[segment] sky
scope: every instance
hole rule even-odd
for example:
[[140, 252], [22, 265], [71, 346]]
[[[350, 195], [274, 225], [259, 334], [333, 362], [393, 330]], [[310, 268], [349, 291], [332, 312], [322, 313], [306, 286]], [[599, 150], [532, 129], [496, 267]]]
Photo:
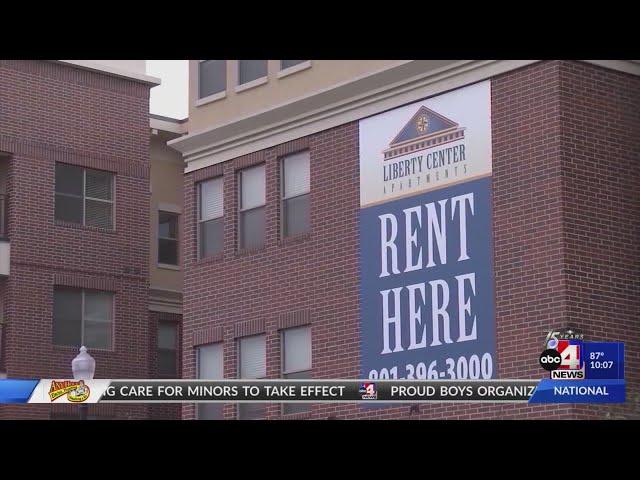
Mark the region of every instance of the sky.
[[150, 108], [150, 113], [178, 119], [185, 119], [188, 115], [188, 60], [147, 60], [146, 63], [147, 74], [162, 79], [162, 84], [151, 89]]

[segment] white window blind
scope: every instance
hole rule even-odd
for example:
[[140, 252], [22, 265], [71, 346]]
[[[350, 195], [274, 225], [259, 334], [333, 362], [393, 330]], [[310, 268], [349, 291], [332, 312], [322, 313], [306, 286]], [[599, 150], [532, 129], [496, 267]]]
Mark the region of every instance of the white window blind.
[[86, 197], [105, 200], [111, 200], [113, 192], [113, 174], [105, 171], [86, 169], [86, 179], [85, 184]]
[[207, 220], [221, 217], [223, 214], [223, 181], [222, 177], [213, 179], [200, 183], [200, 220]]
[[[224, 378], [223, 361], [223, 343], [214, 343], [198, 347], [198, 378], [201, 379], [215, 380]], [[213, 403], [199, 403], [197, 413], [198, 419], [205, 420], [216, 420], [223, 419], [223, 404]]]
[[305, 151], [288, 156], [284, 158], [284, 171], [283, 175], [284, 179], [284, 198], [289, 198], [304, 194], [309, 193], [310, 189], [310, 159], [309, 152]]
[[240, 378], [251, 379], [265, 378], [266, 374], [266, 340], [264, 335], [257, 335], [240, 339]]
[[259, 166], [246, 169], [241, 171], [241, 209], [244, 210], [250, 209], [264, 205], [266, 203], [265, 184], [265, 165], [259, 165]]
[[113, 294], [106, 292], [102, 292], [89, 290], [85, 290], [84, 309], [84, 344], [96, 348], [110, 348], [112, 343], [112, 324]]
[[311, 327], [302, 327], [284, 330], [284, 358], [283, 373], [288, 373], [311, 370], [312, 366], [311, 341]]
[[198, 379], [220, 379], [224, 378], [223, 369], [223, 343], [216, 343], [198, 347]]

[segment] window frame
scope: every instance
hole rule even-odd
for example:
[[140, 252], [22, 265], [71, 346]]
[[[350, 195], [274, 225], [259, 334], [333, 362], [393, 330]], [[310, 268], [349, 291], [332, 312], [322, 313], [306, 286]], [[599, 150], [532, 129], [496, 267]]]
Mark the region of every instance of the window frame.
[[210, 60], [197, 60], [197, 97], [195, 100], [194, 104], [196, 107], [219, 100], [226, 98], [226, 95], [228, 88], [229, 83], [228, 78], [228, 73], [227, 64], [228, 60], [218, 60], [225, 62], [224, 72], [224, 76], [225, 88], [220, 91], [204, 97], [201, 97], [201, 89], [200, 72], [201, 64]]
[[[281, 186], [280, 199], [280, 236], [281, 240], [299, 236], [308, 235], [311, 231], [311, 170], [311, 159], [309, 150], [303, 150], [280, 157], [280, 182]], [[285, 160], [291, 156], [300, 154], [306, 152], [309, 156], [309, 185], [306, 192], [287, 197], [285, 191], [285, 176], [286, 172], [285, 165]], [[296, 199], [305, 196], [309, 196], [309, 207], [308, 211], [309, 221], [309, 227], [308, 231], [292, 235], [287, 235], [285, 227], [286, 222], [285, 211], [285, 206], [288, 200]]]
[[285, 332], [293, 330], [301, 329], [308, 329], [310, 337], [310, 347], [312, 347], [311, 329], [311, 325], [301, 325], [280, 330], [281, 344], [281, 371], [284, 379], [284, 375], [294, 374], [298, 373], [311, 372], [313, 371], [313, 355], [312, 358], [311, 368], [306, 370], [301, 370], [285, 371]]
[[[267, 371], [267, 361], [268, 357], [267, 348], [267, 337], [266, 333], [259, 333], [236, 338], [236, 371], [237, 369], [236, 377], [239, 379], [246, 379], [241, 376], [242, 346], [242, 340], [245, 339], [255, 337], [263, 337], [265, 346], [265, 376], [257, 378], [248, 378], [245, 380], [260, 380], [268, 378]], [[249, 404], [257, 402], [243, 402], [236, 404], [236, 419], [242, 420], [240, 412], [241, 405], [242, 403]], [[266, 418], [266, 404], [262, 402], [257, 403], [264, 405], [265, 413], [264, 417], [255, 419], [248, 419], [251, 420], [262, 420]]]
[[[214, 345], [219, 345], [222, 350], [222, 368], [223, 376], [220, 380], [224, 380], [224, 368], [225, 364], [224, 359], [224, 341], [217, 341], [219, 342], [214, 342], [197, 345], [195, 346], [196, 354], [196, 379], [201, 380], [207, 380], [201, 378], [200, 374], [201, 370], [201, 356], [202, 348]], [[200, 403], [196, 403], [195, 416], [196, 420], [202, 420], [200, 417]], [[221, 419], [224, 420], [224, 403], [221, 403]]]
[[[280, 330], [281, 371], [281, 379], [288, 379], [287, 375], [305, 373], [309, 373], [309, 379], [313, 378], [312, 374], [313, 370], [312, 332], [312, 328], [310, 324], [306, 325], [301, 325]], [[285, 341], [285, 332], [296, 329], [309, 329], [310, 342], [309, 346], [311, 351], [311, 368], [306, 370], [285, 371], [285, 354], [286, 350]], [[312, 408], [312, 404], [289, 404], [292, 405], [303, 405], [306, 407], [304, 411], [294, 412], [285, 412], [285, 405], [289, 402], [282, 402], [280, 405], [281, 415], [286, 415], [307, 414], [311, 412]]]
[[[238, 227], [238, 236], [237, 247], [239, 251], [251, 250], [257, 250], [263, 248], [266, 244], [266, 208], [267, 202], [266, 195], [267, 191], [266, 178], [266, 163], [261, 163], [244, 168], [238, 170], [236, 176], [238, 183], [238, 213], [237, 217]], [[243, 183], [242, 178], [243, 172], [255, 168], [263, 166], [264, 176], [264, 184], [265, 190], [264, 203], [255, 207], [243, 208], [242, 203], [242, 193]], [[265, 210], [264, 214], [265, 218], [263, 244], [257, 247], [242, 247], [242, 241], [243, 237], [242, 220], [243, 214], [258, 209], [263, 209]]]
[[[91, 168], [79, 165], [70, 164], [62, 162], [56, 162], [54, 169], [58, 164], [78, 168], [82, 170], [82, 196], [57, 191], [57, 181], [54, 185], [54, 220], [57, 222], [69, 223], [85, 227], [98, 229], [106, 231], [116, 231], [116, 173], [111, 171]], [[105, 172], [111, 176], [111, 200], [107, 200], [88, 196], [86, 193], [86, 178], [87, 170], [91, 170], [101, 172]], [[56, 196], [64, 196], [70, 198], [82, 199], [82, 223], [59, 219], [55, 217]], [[87, 225], [86, 220], [86, 206], [87, 200], [95, 201], [110, 204], [111, 206], [111, 222], [112, 228], [108, 228], [91, 225]]]
[[268, 82], [269, 72], [269, 60], [257, 60], [260, 61], [264, 61], [266, 66], [266, 70], [265, 75], [256, 78], [245, 82], [241, 84], [241, 62], [244, 60], [236, 60], [236, 75], [237, 79], [236, 84], [234, 89], [237, 94], [241, 92], [264, 84]]
[[115, 327], [116, 307], [115, 300], [116, 294], [112, 291], [78, 287], [72, 287], [64, 285], [54, 285], [54, 296], [53, 301], [55, 306], [55, 294], [57, 289], [75, 290], [81, 292], [81, 321], [80, 346], [75, 345], [61, 344], [54, 343], [53, 334], [53, 324], [56, 322], [55, 311], [51, 313], [53, 318], [52, 327], [52, 345], [56, 347], [65, 347], [78, 348], [83, 345], [86, 346], [85, 339], [85, 292], [90, 291], [111, 294], [111, 316], [110, 320], [111, 338], [110, 346], [108, 348], [96, 347], [86, 347], [99, 351], [115, 351]]
[[[175, 212], [158, 208], [157, 237], [157, 266], [163, 268], [169, 268], [173, 269], [180, 266], [181, 262], [180, 247], [180, 213]], [[176, 238], [162, 237], [160, 234], [160, 217], [161, 213], [168, 214], [176, 218]], [[176, 262], [175, 264], [163, 262], [160, 261], [160, 240], [165, 240], [174, 241], [176, 244]]]
[[[179, 364], [178, 358], [179, 358], [179, 322], [172, 320], [158, 320], [157, 325], [158, 337], [158, 341], [156, 342], [157, 354], [157, 372], [158, 376], [166, 374], [168, 372], [161, 372], [160, 369], [159, 355], [160, 351], [174, 351], [175, 368], [175, 372], [172, 374], [176, 377], [160, 377], [163, 378], [179, 378], [180, 373]], [[160, 348], [159, 341], [160, 324], [171, 325], [175, 332], [175, 345], [174, 349]]]
[[312, 64], [312, 60], [306, 60], [300, 63], [286, 68], [282, 68], [282, 60], [280, 60], [280, 66], [279, 70], [277, 74], [278, 79], [288, 76], [307, 69], [311, 68]]
[[[224, 189], [224, 175], [220, 175], [215, 177], [209, 178], [198, 182], [196, 191], [197, 197], [196, 220], [197, 228], [196, 237], [197, 235], [196, 241], [197, 257], [198, 261], [208, 258], [214, 257], [223, 253], [224, 251], [225, 208]], [[202, 185], [207, 182], [218, 180], [219, 179], [222, 183], [222, 212], [221, 216], [204, 219], [202, 217]], [[212, 255], [206, 256], [202, 256], [202, 224], [208, 221], [222, 219], [223, 242], [219, 251]]]

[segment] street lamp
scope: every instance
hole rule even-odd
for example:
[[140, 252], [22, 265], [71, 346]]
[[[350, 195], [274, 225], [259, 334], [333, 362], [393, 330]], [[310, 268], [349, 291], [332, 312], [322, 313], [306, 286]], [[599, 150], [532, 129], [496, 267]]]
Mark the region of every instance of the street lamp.
[[[86, 347], [82, 346], [80, 349], [80, 353], [72, 360], [72, 366], [73, 376], [75, 380], [83, 380], [85, 383], [89, 380], [93, 379], [95, 371], [95, 360], [87, 351]], [[88, 407], [87, 404], [82, 403], [80, 406], [80, 420], [87, 420]]]

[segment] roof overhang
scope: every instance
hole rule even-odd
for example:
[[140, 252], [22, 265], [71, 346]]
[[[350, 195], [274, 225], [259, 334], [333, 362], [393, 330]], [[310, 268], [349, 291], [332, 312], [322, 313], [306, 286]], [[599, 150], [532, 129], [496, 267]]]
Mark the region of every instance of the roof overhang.
[[187, 133], [188, 119], [179, 120], [154, 114], [150, 114], [150, 127], [156, 130], [168, 132], [176, 134], [183, 135]]
[[148, 84], [151, 88], [160, 84], [162, 79], [144, 74], [110, 66], [89, 60], [54, 60], [54, 62], [59, 62], [63, 63], [87, 70], [96, 71], [117, 77], [126, 78]]

